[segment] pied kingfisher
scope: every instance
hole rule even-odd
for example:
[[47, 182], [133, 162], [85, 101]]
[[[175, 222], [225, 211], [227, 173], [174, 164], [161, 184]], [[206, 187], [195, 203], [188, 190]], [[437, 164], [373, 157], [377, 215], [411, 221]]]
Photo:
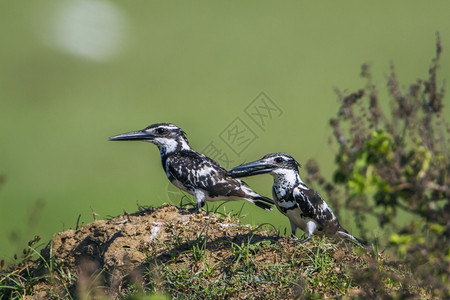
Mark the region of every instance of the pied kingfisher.
[[226, 170], [213, 160], [204, 155], [197, 152], [190, 147], [185, 134], [180, 128], [170, 123], [158, 123], [149, 126], [141, 130], [118, 135], [108, 138], [112, 141], [143, 141], [152, 143], [158, 146], [161, 155], [162, 165], [167, 176], [171, 183], [192, 195], [196, 198], [197, 204], [195, 212], [198, 212], [204, 205], [206, 200], [214, 201], [221, 200], [233, 200], [244, 199], [254, 204], [263, 209], [270, 210], [274, 201], [258, 194], [245, 185], [243, 181], [229, 176]]
[[292, 237], [296, 238], [295, 235], [297, 228], [301, 228], [309, 236], [298, 243], [303, 243], [311, 239], [312, 234], [323, 235], [334, 237], [348, 238], [361, 244], [366, 244], [366, 242], [360, 240], [349, 234], [339, 223], [335, 215], [320, 195], [315, 191], [304, 184], [300, 177], [298, 169], [299, 165], [297, 161], [289, 155], [284, 153], [274, 153], [265, 155], [262, 159], [241, 165], [230, 170], [229, 174], [234, 177], [241, 177], [254, 175], [258, 174], [269, 173], [274, 177], [274, 182], [272, 190], [273, 198], [279, 211], [289, 218], [292, 231]]

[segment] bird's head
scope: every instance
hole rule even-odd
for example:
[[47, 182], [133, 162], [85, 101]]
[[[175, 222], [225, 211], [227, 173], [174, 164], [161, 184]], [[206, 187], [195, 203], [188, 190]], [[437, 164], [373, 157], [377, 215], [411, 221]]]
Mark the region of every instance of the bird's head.
[[296, 160], [289, 155], [285, 153], [272, 153], [266, 155], [262, 158], [256, 161], [251, 162], [243, 164], [234, 168], [229, 171], [229, 174], [233, 177], [242, 177], [255, 175], [260, 174], [269, 173], [275, 176], [291, 174], [298, 174], [298, 170], [299, 164]]
[[181, 129], [173, 124], [169, 123], [156, 123], [158, 124], [153, 124], [141, 130], [126, 133], [114, 136], [109, 138], [110, 141], [143, 141], [152, 143], [158, 146], [161, 151], [165, 153], [169, 153], [180, 150], [185, 149], [190, 149], [189, 144], [185, 134]]

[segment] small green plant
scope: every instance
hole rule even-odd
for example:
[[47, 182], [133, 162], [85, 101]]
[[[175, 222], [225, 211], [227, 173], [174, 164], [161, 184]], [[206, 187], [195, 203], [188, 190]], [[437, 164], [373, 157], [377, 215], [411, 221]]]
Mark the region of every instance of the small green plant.
[[38, 281], [42, 278], [33, 276], [32, 271], [30, 267], [34, 260], [34, 254], [33, 247], [39, 242], [40, 238], [39, 236], [35, 236], [33, 240], [29, 241], [27, 248], [23, 249], [21, 257], [14, 255], [16, 262], [16, 269], [12, 271], [8, 269], [0, 273], [0, 298], [5, 297], [20, 297], [27, 294], [31, 291], [31, 287]]
[[[46, 260], [36, 249], [37, 244], [40, 239], [38, 235], [28, 243], [28, 247], [24, 250], [19, 262], [14, 266], [0, 274], [0, 299], [7, 298], [21, 298], [27, 295], [31, 295], [34, 287], [38, 284], [43, 282], [56, 287], [64, 289], [61, 291], [55, 289], [54, 294], [65, 294], [67, 299], [71, 299], [69, 290], [69, 286], [77, 280], [76, 276], [69, 271], [64, 269], [52, 255]], [[50, 244], [50, 248], [53, 246]]]
[[249, 270], [254, 267], [254, 263], [252, 259], [252, 253], [257, 250], [257, 245], [251, 244], [251, 237], [248, 237], [248, 241], [243, 241], [239, 244], [232, 242], [231, 245], [231, 251], [234, 262], [232, 270], [234, 271], [238, 270]]
[[196, 243], [195, 241], [191, 249], [194, 261], [199, 261], [205, 258], [206, 255], [207, 237], [203, 237], [200, 233], [197, 237]]

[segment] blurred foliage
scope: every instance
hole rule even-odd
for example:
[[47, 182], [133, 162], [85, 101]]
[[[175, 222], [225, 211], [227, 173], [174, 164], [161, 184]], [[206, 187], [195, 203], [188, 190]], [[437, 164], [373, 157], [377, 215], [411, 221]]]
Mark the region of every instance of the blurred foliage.
[[[401, 88], [393, 64], [387, 80], [387, 85], [389, 101], [382, 99], [376, 85], [372, 81], [369, 65], [363, 65], [361, 76], [367, 80], [366, 86], [356, 92], [345, 95], [337, 90], [341, 106], [336, 117], [330, 120], [334, 138], [338, 148], [335, 161], [336, 168], [332, 182], [326, 181], [320, 174], [317, 162], [310, 160], [307, 165], [310, 180], [319, 182], [327, 192], [328, 196], [334, 207], [339, 207], [339, 199], [346, 199], [345, 207], [353, 212], [364, 239], [370, 230], [364, 226], [368, 215], [375, 216], [381, 228], [388, 228], [392, 233], [387, 244], [397, 254], [399, 259], [404, 259], [420, 280], [437, 295], [449, 295], [448, 283], [450, 270], [450, 162], [448, 152], [450, 127], [442, 115], [444, 88], [439, 86], [437, 76], [442, 50], [439, 34], [437, 34], [436, 55], [430, 66], [428, 79], [420, 79], [405, 88]], [[405, 211], [413, 217], [409, 223], [403, 224], [398, 217], [399, 211]], [[381, 106], [389, 102], [389, 110]]]

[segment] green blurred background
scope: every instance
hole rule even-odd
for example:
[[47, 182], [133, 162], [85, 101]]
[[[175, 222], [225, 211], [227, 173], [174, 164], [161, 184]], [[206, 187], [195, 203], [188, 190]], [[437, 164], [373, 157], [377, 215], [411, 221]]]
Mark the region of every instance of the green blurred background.
[[[444, 51], [440, 74], [442, 83], [449, 73], [447, 46], [450, 42], [450, 1], [378, 1], [374, 2], [340, 1], [294, 1], [279, 3], [265, 1], [227, 2], [81, 1], [0, 1], [0, 173], [5, 181], [0, 187], [0, 257], [8, 260], [37, 233], [46, 243], [54, 233], [74, 227], [81, 213], [80, 224], [93, 221], [92, 208], [100, 218], [138, 210], [136, 204], [157, 206], [165, 202], [176, 202], [176, 190], [169, 187], [155, 146], [137, 142], [107, 142], [109, 136], [142, 128], [155, 122], [172, 122], [185, 130], [193, 147], [202, 151], [211, 141], [233, 160], [230, 167], [260, 157], [269, 152], [287, 151], [301, 163], [312, 157], [321, 163], [323, 175], [332, 178], [334, 155], [327, 144], [331, 131], [327, 121], [337, 112], [338, 104], [333, 88], [352, 91], [366, 83], [359, 76], [361, 64], [370, 62], [375, 83], [384, 86], [390, 62], [394, 62], [401, 82], [406, 85], [427, 74], [429, 64], [435, 52], [435, 32], [440, 30]], [[259, 136], [239, 156], [232, 152], [219, 137], [237, 116]], [[281, 116], [274, 115], [261, 130], [243, 110], [263, 91], [282, 111]], [[289, 223], [278, 211], [266, 212], [246, 204], [247, 223], [271, 222], [281, 230]], [[270, 196], [272, 179], [269, 175], [245, 180], [256, 190]], [[352, 231], [358, 232], [350, 218], [340, 221]], [[240, 209], [242, 202], [224, 205], [227, 211]], [[374, 228], [370, 236], [380, 236], [379, 228]]]

